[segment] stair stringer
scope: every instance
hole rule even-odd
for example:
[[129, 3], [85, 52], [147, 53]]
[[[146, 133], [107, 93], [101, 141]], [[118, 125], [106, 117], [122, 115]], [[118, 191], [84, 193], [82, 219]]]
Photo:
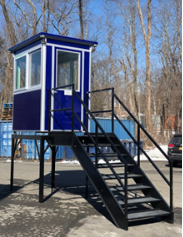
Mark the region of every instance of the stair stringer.
[[171, 211], [169, 206], [165, 200], [159, 192], [154, 185], [147, 176], [141, 168], [141, 167], [138, 166], [136, 162], [129, 153], [123, 145], [115, 134], [112, 135], [114, 136], [116, 141], [121, 145], [116, 148], [119, 150], [120, 153], [120, 147], [124, 153], [124, 149], [127, 155], [127, 162], [134, 164], [134, 167], [129, 166], [128, 169], [129, 172], [133, 171], [134, 172], [138, 174], [142, 174], [144, 176], [141, 178], [134, 178], [134, 181], [137, 183], [142, 183], [146, 185], [151, 186], [151, 189], [149, 190], [143, 190], [141, 191], [145, 194], [143, 195], [151, 195], [152, 197], [160, 199], [161, 201], [156, 204], [152, 203], [151, 205], [155, 208], [160, 208], [163, 210], [168, 211], [170, 212], [169, 219], [168, 217], [169, 222], [173, 222], [173, 212]]
[[84, 170], [85, 171], [93, 186], [96, 190], [97, 191], [110, 215], [117, 227], [121, 228], [125, 230], [128, 230], [128, 221], [126, 217], [125, 216], [124, 212], [120, 206], [112, 193], [109, 188], [107, 184], [102, 177], [96, 168], [84, 149], [77, 136], [74, 134], [72, 149], [77, 158], [81, 165]]

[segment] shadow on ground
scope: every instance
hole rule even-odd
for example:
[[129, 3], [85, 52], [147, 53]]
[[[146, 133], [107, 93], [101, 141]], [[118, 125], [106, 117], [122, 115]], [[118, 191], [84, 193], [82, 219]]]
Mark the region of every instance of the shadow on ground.
[[[85, 187], [86, 177], [85, 172], [82, 170], [66, 170], [64, 171], [56, 171], [55, 176], [55, 187], [54, 189], [49, 195], [45, 197], [44, 202], [45, 202], [55, 194], [56, 192], [63, 191], [66, 193], [72, 194], [79, 195], [83, 198], [85, 198], [88, 202], [91, 205], [95, 208], [95, 210], [107, 218], [110, 222], [114, 223], [109, 214], [103, 203], [93, 187], [89, 181], [88, 198], [86, 199], [86, 186]], [[33, 180], [35, 181], [28, 182], [21, 180], [16, 180], [15, 178], [14, 182], [15, 186], [14, 187], [13, 192], [15, 192], [29, 184], [33, 182], [35, 183], [39, 183], [39, 179]], [[11, 194], [10, 189], [10, 185], [1, 185], [0, 183], [0, 200], [10, 195]], [[161, 221], [163, 221], [159, 218], [153, 218], [149, 220], [138, 221], [130, 222], [130, 226], [143, 225]], [[175, 222], [179, 223], [182, 218], [182, 209], [180, 208], [174, 209], [175, 213]], [[44, 176], [44, 184], [46, 187], [46, 185], [51, 188], [51, 173], [50, 173]], [[74, 202], [78, 197], [79, 196], [75, 197], [73, 196], [68, 198]]]
[[[65, 171], [56, 171], [55, 174], [55, 189], [48, 196], [44, 198], [44, 201], [46, 201], [50, 198], [57, 192], [62, 190], [63, 191], [67, 193], [79, 195], [83, 198], [87, 200], [89, 204], [93, 206], [96, 210], [112, 222], [112, 220], [107, 211], [103, 203], [93, 187], [89, 181], [88, 192], [88, 199], [86, 196], [86, 185], [85, 187], [86, 181], [86, 176], [84, 171], [82, 170], [67, 170]], [[44, 176], [44, 185], [49, 185], [47, 186], [51, 187], [51, 173], [50, 173]], [[37, 183], [39, 182], [39, 178], [33, 182]], [[74, 195], [71, 199], [73, 199], [73, 203], [77, 197], [75, 199]]]
[[[6, 184], [0, 184], [0, 201], [5, 198], [9, 196], [12, 192], [10, 190], [10, 185]], [[23, 187], [21, 186], [15, 185], [17, 186], [14, 186], [13, 192], [15, 192], [19, 190], [19, 189]]]

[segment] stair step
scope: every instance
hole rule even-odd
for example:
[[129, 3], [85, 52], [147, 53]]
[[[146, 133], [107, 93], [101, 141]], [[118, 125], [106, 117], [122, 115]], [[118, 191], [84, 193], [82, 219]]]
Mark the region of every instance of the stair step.
[[[110, 137], [115, 137], [113, 133], [107, 133], [106, 131], [106, 134]], [[99, 132], [97, 136], [100, 137], [105, 137], [105, 135], [101, 133], [100, 134]], [[96, 136], [96, 135], [96, 133], [94, 133], [90, 132], [91, 137], [92, 136]], [[85, 135], [79, 136], [82, 137], [88, 137], [87, 133], [83, 134]]]
[[[153, 197], [139, 197], [137, 198], [132, 198], [128, 199], [128, 204], [133, 204], [148, 203], [157, 202], [161, 200]], [[125, 203], [124, 201], [120, 200], [117, 202], [121, 205], [124, 205]]]
[[[124, 164], [122, 163], [110, 163], [113, 168], [124, 167]], [[110, 167], [106, 164], [98, 164], [98, 168], [108, 168]], [[127, 166], [134, 166], [134, 164], [132, 164], [128, 163]]]
[[[112, 174], [102, 174], [102, 175], [105, 180], [116, 179], [116, 176]], [[127, 178], [136, 178], [143, 177], [143, 175], [139, 174], [134, 174], [130, 173], [132, 174], [127, 174]], [[118, 175], [120, 179], [124, 179], [125, 178], [125, 174], [118, 174]]]
[[[111, 147], [111, 144], [109, 143], [98, 143], [98, 146], [101, 147]], [[82, 143], [83, 147], [95, 147], [95, 144], [91, 143]], [[121, 147], [121, 145], [119, 144], [114, 144], [115, 147]]]
[[[130, 191], [141, 190], [147, 189], [151, 189], [151, 186], [140, 184], [137, 184], [133, 185], [128, 185], [128, 188], [126, 188]], [[114, 186], [116, 187], [110, 187], [110, 190], [113, 192], [123, 191], [123, 188], [122, 187], [118, 187]]]
[[150, 210], [146, 211], [140, 212], [129, 213], [128, 216], [128, 220], [140, 219], [152, 217], [161, 216], [166, 216], [170, 214], [170, 212], [162, 210]]
[[[106, 156], [104, 157], [118, 157], [118, 154], [116, 153], [102, 153]], [[95, 155], [95, 153], [89, 153], [87, 154], [91, 157], [94, 157]], [[121, 154], [121, 156], [127, 156], [127, 154]], [[98, 157], [102, 157], [102, 155], [98, 154]]]

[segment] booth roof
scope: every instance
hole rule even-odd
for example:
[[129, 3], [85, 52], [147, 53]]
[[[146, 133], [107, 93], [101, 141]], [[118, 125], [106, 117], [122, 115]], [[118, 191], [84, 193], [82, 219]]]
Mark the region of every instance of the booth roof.
[[77, 44], [89, 46], [89, 47], [96, 46], [98, 43], [94, 41], [91, 41], [80, 39], [69, 37], [59, 35], [51, 34], [43, 32], [40, 32], [40, 33], [14, 46], [10, 48], [9, 49], [10, 52], [13, 53], [35, 42], [45, 38], [52, 39], [56, 40], [61, 41], [72, 43], [76, 43]]

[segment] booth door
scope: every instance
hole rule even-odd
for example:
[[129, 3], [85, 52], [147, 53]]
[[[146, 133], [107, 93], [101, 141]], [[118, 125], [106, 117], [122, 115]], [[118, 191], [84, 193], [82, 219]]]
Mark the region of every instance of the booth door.
[[[57, 49], [56, 54], [56, 67], [55, 84], [57, 89], [52, 90], [52, 106], [53, 110], [55, 110], [52, 114], [52, 126], [53, 130], [61, 130], [68, 131], [72, 130], [72, 87], [67, 85], [74, 84], [75, 89], [81, 98], [81, 87], [82, 83], [81, 83], [80, 60], [80, 53], [74, 52], [69, 52]], [[75, 96], [74, 101], [74, 109], [77, 114], [81, 120], [81, 104]], [[81, 127], [77, 119], [74, 117], [74, 130], [81, 131]], [[65, 88], [59, 88], [63, 86]]]

